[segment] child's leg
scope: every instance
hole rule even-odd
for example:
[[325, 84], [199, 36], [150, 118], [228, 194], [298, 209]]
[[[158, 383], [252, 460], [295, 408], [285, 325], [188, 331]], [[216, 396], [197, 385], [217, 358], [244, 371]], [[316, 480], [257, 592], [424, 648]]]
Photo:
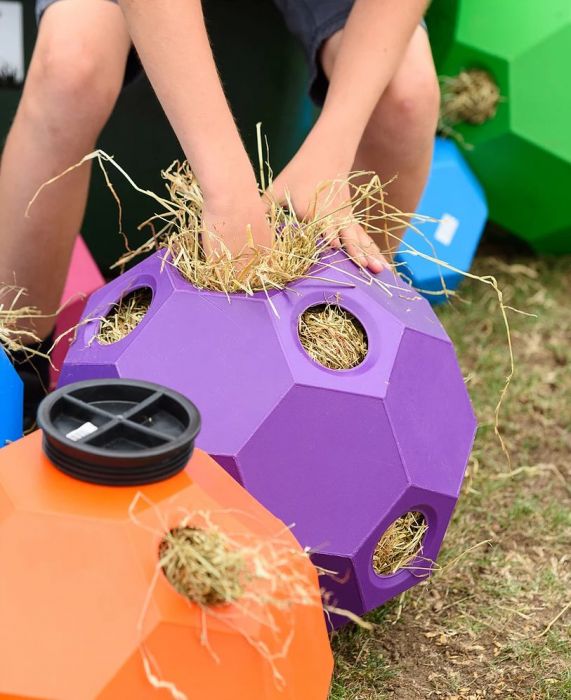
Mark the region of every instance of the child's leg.
[[[417, 27], [400, 67], [379, 102], [363, 135], [354, 166], [356, 170], [375, 171], [385, 182], [397, 174], [397, 178], [388, 188], [388, 202], [404, 212], [415, 212], [427, 180], [429, 173], [438, 118], [440, 97], [437, 78], [427, 34], [423, 27]], [[338, 32], [324, 44], [321, 56], [323, 68], [327, 76], [331, 75], [342, 32]], [[398, 243], [394, 236], [402, 236], [405, 229], [392, 232], [386, 241], [377, 241], [383, 251], [396, 250]]]
[[[29, 290], [26, 303], [36, 305], [48, 314], [54, 312], [59, 303], [75, 237], [81, 227], [89, 184], [90, 168], [85, 166], [46, 189], [35, 203], [28, 218], [24, 217], [26, 207], [41, 184], [79, 160], [94, 147], [100, 131], [108, 118], [121, 88], [130, 42], [119, 6], [105, 0], [61, 0], [49, 6], [41, 20], [37, 41], [20, 104], [2, 155], [0, 171], [0, 283], [21, 285]], [[36, 322], [36, 331], [43, 337], [53, 328], [54, 319]]]

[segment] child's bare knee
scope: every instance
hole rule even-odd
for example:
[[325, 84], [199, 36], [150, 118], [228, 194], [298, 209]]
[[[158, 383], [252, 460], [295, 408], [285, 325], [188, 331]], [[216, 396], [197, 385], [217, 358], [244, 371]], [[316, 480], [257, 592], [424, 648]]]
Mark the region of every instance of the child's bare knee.
[[378, 106], [377, 111], [385, 123], [385, 128], [398, 132], [404, 139], [417, 136], [433, 137], [437, 126], [440, 103], [440, 91], [436, 74], [433, 69], [428, 68], [418, 73], [398, 79], [393, 81]]
[[47, 126], [50, 120], [83, 120], [83, 128], [101, 129], [112, 110], [121, 86], [122, 75], [114, 75], [105, 70], [105, 62], [100, 62], [97, 52], [90, 52], [89, 48], [70, 39], [67, 43], [45, 41], [35, 52], [26, 81], [22, 107], [31, 116], [41, 118]]

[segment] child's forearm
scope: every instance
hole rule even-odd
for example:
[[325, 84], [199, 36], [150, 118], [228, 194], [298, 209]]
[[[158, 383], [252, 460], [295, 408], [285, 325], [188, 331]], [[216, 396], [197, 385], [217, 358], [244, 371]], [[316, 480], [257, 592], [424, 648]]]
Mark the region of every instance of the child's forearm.
[[334, 66], [326, 99], [320, 119], [320, 126], [329, 132], [337, 134], [336, 141], [348, 149], [356, 151], [358, 144], [377, 103], [393, 76], [416, 28], [421, 20], [427, 5], [427, 0], [357, 0], [344, 30], [340, 49]]
[[125, 15], [131, 36], [150, 80], [203, 190], [205, 197], [212, 199], [231, 196], [231, 192], [236, 189], [235, 182], [255, 188], [255, 176], [237, 130], [220, 82], [206, 31], [200, 0], [119, 0]]

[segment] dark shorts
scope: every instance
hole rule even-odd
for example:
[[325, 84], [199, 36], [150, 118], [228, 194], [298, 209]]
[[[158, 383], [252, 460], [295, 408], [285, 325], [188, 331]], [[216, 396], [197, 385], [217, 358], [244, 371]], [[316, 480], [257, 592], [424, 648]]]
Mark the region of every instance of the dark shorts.
[[[318, 104], [322, 105], [327, 91], [328, 83], [319, 61], [319, 51], [322, 43], [337, 31], [343, 28], [353, 5], [354, 0], [274, 0], [292, 34], [296, 37], [301, 44], [307, 59], [310, 73], [309, 90], [311, 97]], [[36, 16], [38, 23], [44, 11], [58, 0], [36, 0]], [[135, 76], [138, 68], [135, 56], [130, 56], [128, 65], [127, 82]]]
[[328, 82], [319, 59], [319, 54], [322, 44], [330, 37], [344, 27], [354, 4], [354, 0], [273, 0], [280, 10], [289, 29], [302, 45], [308, 64], [310, 73], [309, 86], [309, 92], [312, 99], [319, 105], [323, 105], [328, 87]]
[[[319, 54], [322, 43], [345, 26], [348, 17], [354, 4], [354, 0], [272, 0], [281, 12], [289, 29], [302, 45], [309, 67], [309, 94], [318, 105], [323, 105], [328, 87], [328, 82], [319, 59]], [[36, 13], [38, 22], [43, 11], [57, 0], [36, 0]], [[135, 57], [130, 57], [128, 71], [134, 72], [137, 68]]]

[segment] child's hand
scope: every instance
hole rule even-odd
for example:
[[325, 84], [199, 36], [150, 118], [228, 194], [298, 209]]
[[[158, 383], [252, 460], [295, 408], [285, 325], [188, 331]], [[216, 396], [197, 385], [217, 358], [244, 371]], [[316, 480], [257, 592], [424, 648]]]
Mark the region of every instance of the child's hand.
[[[340, 219], [351, 220], [350, 191], [349, 186], [340, 186], [338, 182], [318, 192], [320, 183], [343, 179], [351, 171], [352, 157], [341, 157], [329, 143], [325, 144], [310, 135], [296, 155], [274, 181], [271, 188], [265, 195], [277, 201], [285, 203], [287, 194], [297, 216], [302, 219], [313, 217], [317, 211], [321, 215], [335, 212], [334, 216]], [[361, 226], [357, 222], [344, 226], [339, 232], [335, 231], [331, 240], [332, 247], [337, 248], [343, 247], [351, 258], [360, 266], [369, 268], [371, 272], [377, 273], [390, 265], [381, 253], [377, 245]]]
[[251, 189], [240, 190], [231, 195], [225, 192], [219, 197], [205, 197], [203, 209], [203, 246], [207, 257], [221, 255], [225, 245], [234, 258], [240, 256], [244, 261], [255, 247], [271, 248], [273, 241], [273, 235], [266, 218], [267, 207], [254, 185]]

